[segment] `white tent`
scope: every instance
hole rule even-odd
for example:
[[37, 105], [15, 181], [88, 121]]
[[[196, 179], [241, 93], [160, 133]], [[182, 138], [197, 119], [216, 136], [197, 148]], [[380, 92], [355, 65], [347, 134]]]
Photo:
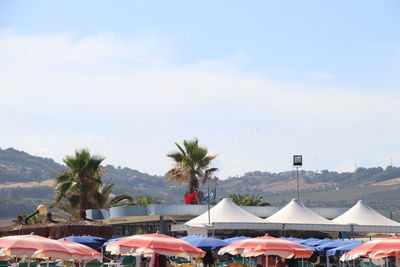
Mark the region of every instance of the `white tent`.
[[264, 223], [264, 220], [248, 212], [235, 204], [228, 198], [225, 198], [212, 208], [211, 208], [209, 212], [207, 211], [200, 215], [185, 223], [186, 226], [197, 227], [205, 227], [210, 226], [216, 223]]
[[377, 212], [368, 206], [369, 205], [364, 204], [362, 200], [359, 200], [354, 206], [344, 213], [331, 221], [338, 224], [351, 224], [364, 225], [385, 226], [400, 226], [400, 223], [387, 218]]
[[306, 224], [318, 224], [329, 225], [334, 223], [327, 219], [317, 214], [306, 207], [300, 202], [293, 198], [287, 205], [269, 217], [265, 219], [265, 222], [278, 223]]

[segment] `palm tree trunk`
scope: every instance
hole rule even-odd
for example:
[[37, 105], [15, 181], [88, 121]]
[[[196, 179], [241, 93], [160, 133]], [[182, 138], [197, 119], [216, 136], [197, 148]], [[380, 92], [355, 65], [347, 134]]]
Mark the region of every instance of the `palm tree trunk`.
[[198, 205], [199, 203], [200, 205], [201, 199], [199, 199], [199, 184], [198, 180], [196, 176], [191, 176], [190, 179], [188, 187], [188, 191], [187, 194], [189, 194], [194, 192], [196, 197], [196, 201]]

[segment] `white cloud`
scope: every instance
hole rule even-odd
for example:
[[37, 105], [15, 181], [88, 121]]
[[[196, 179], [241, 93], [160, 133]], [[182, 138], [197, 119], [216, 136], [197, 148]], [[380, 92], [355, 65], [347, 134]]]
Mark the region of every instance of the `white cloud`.
[[240, 61], [246, 59], [246, 55], [227, 55], [227, 60], [207, 59], [189, 64], [178, 64], [179, 53], [174, 49], [173, 42], [157, 37], [135, 38], [123, 38], [112, 35], [77, 37], [71, 34], [23, 36], [10, 32], [0, 34], [0, 90], [2, 97], [0, 111], [0, 124], [9, 126], [0, 133], [3, 145], [12, 146], [46, 156], [54, 157], [58, 160], [78, 147], [89, 147], [95, 152], [106, 156], [110, 163], [127, 166], [152, 173], [163, 174], [171, 164], [164, 155], [174, 149], [173, 142], [197, 136], [211, 151], [220, 155], [221, 176], [234, 175], [253, 169], [277, 171], [289, 169], [293, 152], [305, 154], [305, 169], [328, 169], [343, 165], [348, 158], [374, 163], [375, 153], [399, 153], [390, 148], [400, 129], [399, 123], [400, 108], [397, 103], [400, 93], [395, 91], [371, 91], [339, 86], [333, 83], [329, 86], [304, 82], [294, 82], [276, 81], [241, 70]]

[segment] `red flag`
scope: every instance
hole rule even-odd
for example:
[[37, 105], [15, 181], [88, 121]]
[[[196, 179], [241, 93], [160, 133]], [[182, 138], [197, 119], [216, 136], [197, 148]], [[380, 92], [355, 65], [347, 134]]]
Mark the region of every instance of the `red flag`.
[[186, 194], [185, 200], [185, 204], [190, 204], [196, 200], [196, 197], [194, 192], [191, 193], [187, 195]]

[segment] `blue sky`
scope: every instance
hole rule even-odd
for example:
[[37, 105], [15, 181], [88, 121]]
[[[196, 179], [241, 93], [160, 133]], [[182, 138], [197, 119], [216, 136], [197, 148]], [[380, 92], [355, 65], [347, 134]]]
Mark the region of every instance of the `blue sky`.
[[0, 123], [8, 126], [0, 134], [2, 148], [11, 146], [42, 156], [52, 157], [59, 161], [76, 148], [86, 147], [107, 157], [108, 163], [126, 166], [150, 173], [163, 174], [172, 165], [164, 155], [174, 149], [173, 143], [196, 137], [214, 153], [220, 155], [216, 165], [221, 169], [220, 176], [239, 175], [249, 170], [283, 171], [291, 168], [291, 155], [297, 153], [305, 154], [305, 169], [353, 170], [357, 161], [357, 166], [386, 166], [391, 160], [400, 165], [400, 146], [398, 141], [400, 108], [396, 102], [399, 96], [400, 22], [398, 1], [254, 1], [247, 3], [240, 1], [87, 1], [1, 1], [0, 6], [0, 87], [3, 96]]

